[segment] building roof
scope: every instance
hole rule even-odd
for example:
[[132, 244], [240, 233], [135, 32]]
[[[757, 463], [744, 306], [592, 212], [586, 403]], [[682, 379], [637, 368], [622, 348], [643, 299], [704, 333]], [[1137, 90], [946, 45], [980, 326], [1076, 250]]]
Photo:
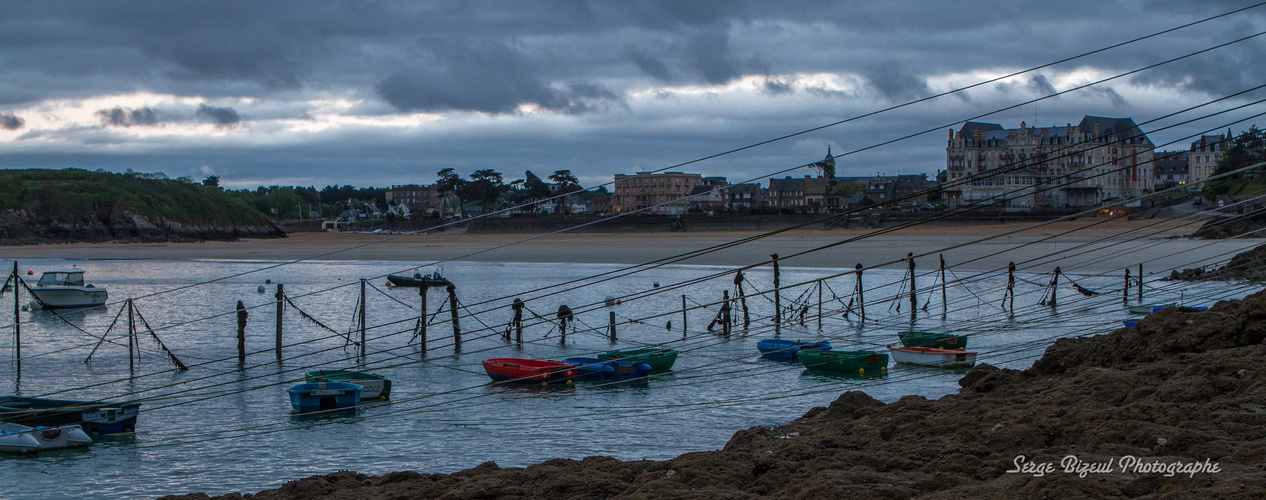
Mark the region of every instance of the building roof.
[[991, 131], [1003, 130], [1003, 127], [999, 124], [993, 123], [971, 122], [966, 122], [960, 129], [959, 133], [964, 137], [974, 138], [978, 130], [983, 133]]

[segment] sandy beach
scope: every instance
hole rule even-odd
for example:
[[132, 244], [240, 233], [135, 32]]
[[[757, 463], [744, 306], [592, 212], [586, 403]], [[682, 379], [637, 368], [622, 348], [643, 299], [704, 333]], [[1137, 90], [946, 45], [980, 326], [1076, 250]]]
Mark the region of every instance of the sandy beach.
[[1220, 262], [1258, 242], [1244, 239], [1210, 241], [1182, 238], [1197, 228], [1200, 222], [1104, 220], [1094, 218], [1054, 223], [1031, 229], [1031, 223], [966, 226], [922, 226], [898, 230], [795, 230], [735, 245], [762, 232], [693, 232], [586, 234], [467, 234], [460, 230], [418, 235], [384, 235], [332, 232], [291, 234], [288, 238], [194, 243], [81, 243], [0, 247], [0, 255], [16, 259], [129, 259], [152, 260], [197, 259], [254, 260], [365, 260], [410, 262], [420, 265], [449, 260], [551, 263], [605, 263], [636, 264], [670, 258], [723, 245], [730, 245], [680, 260], [681, 264], [739, 266], [761, 263], [777, 252], [787, 266], [848, 269], [861, 262], [865, 267], [893, 266], [909, 252], [922, 257], [915, 262], [922, 268], [937, 266], [936, 255], [942, 253], [951, 268], [980, 271], [1004, 268], [1012, 260], [1022, 270], [1045, 273], [1057, 265], [1074, 272], [1107, 272], [1143, 263], [1148, 274]]

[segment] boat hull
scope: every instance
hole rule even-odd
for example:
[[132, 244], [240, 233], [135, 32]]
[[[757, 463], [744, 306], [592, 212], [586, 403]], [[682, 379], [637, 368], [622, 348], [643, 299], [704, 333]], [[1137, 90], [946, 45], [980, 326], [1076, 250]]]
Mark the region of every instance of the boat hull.
[[600, 382], [623, 382], [645, 380], [652, 370], [650, 364], [643, 362], [633, 362], [583, 357], [571, 357], [563, 360], [564, 363], [575, 365], [577, 369], [577, 379], [582, 380]]
[[889, 354], [871, 351], [802, 351], [799, 355], [800, 361], [807, 369], [816, 371], [863, 376], [886, 376]]
[[[23, 453], [32, 453], [40, 451], [80, 447], [90, 445], [93, 441], [82, 429], [79, 425], [70, 425], [55, 427], [41, 427], [37, 428], [11, 423], [2, 423], [0, 427], [0, 451]], [[33, 442], [35, 447], [31, 448]]]
[[68, 425], [79, 425], [85, 433], [99, 435], [134, 432], [141, 403], [119, 403], [84, 401], [58, 400], [12, 396], [0, 397], [0, 421], [35, 427], [54, 427]]
[[362, 387], [360, 395], [360, 400], [389, 399], [391, 388], [391, 381], [385, 377], [379, 375], [345, 370], [321, 370], [305, 373], [305, 381], [311, 383], [319, 382], [321, 378], [328, 381], [353, 383]]
[[776, 359], [797, 360], [799, 352], [803, 350], [830, 350], [831, 346], [828, 342], [820, 341], [801, 341], [777, 339], [765, 339], [757, 342], [757, 348], [761, 353], [763, 357]]
[[73, 308], [103, 306], [107, 301], [109, 295], [105, 289], [66, 287], [38, 287], [32, 287], [31, 292], [42, 307], [49, 308]]
[[678, 355], [678, 351], [670, 349], [655, 349], [647, 348], [605, 352], [598, 355], [598, 359], [609, 360], [616, 360], [632, 362], [646, 362], [651, 368], [651, 373], [661, 373], [671, 370]]
[[571, 364], [554, 361], [517, 358], [493, 358], [484, 360], [482, 364], [488, 376], [493, 380], [497, 382], [532, 384], [556, 384], [567, 383], [578, 375], [577, 367]]
[[1157, 304], [1153, 304], [1131, 305], [1126, 307], [1130, 313], [1137, 314], [1148, 314], [1159, 311], [1168, 307], [1175, 307], [1176, 303]]
[[943, 349], [965, 349], [967, 345], [968, 336], [931, 332], [909, 331], [898, 332], [898, 337], [901, 343], [905, 347], [927, 347]]
[[318, 382], [298, 384], [287, 389], [294, 413], [307, 413], [321, 411], [331, 411], [355, 409], [360, 399], [361, 386], [345, 382]]
[[428, 276], [422, 277], [413, 277], [398, 275], [388, 275], [387, 279], [393, 286], [404, 287], [420, 287], [424, 284], [429, 287], [434, 288], [440, 288], [448, 286], [452, 283], [444, 278], [436, 278]]
[[971, 351], [943, 349], [920, 347], [901, 347], [889, 346], [889, 353], [894, 362], [901, 364], [906, 364], [944, 368], [962, 368], [974, 366], [978, 353]]

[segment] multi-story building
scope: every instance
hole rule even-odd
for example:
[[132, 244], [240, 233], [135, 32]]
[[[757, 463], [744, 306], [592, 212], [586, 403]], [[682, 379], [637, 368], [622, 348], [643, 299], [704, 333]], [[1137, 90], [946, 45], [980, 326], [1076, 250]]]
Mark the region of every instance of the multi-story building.
[[612, 200], [612, 209], [617, 213], [623, 213], [635, 210], [645, 210], [646, 214], [677, 215], [685, 213], [690, 207], [689, 196], [696, 186], [702, 184], [702, 176], [698, 174], [690, 174], [679, 172], [668, 172], [660, 173], [640, 172], [631, 176], [623, 174], [616, 174]]
[[930, 186], [926, 175], [920, 174], [911, 174], [892, 177], [877, 176], [866, 181], [867, 186], [866, 197], [875, 203], [881, 205], [894, 204], [900, 206], [917, 206], [929, 201], [930, 197], [928, 190]]
[[722, 208], [727, 204], [730, 193], [730, 186], [725, 177], [703, 177], [698, 185], [694, 187], [690, 193], [689, 201], [692, 209], [709, 213], [713, 212]]
[[947, 148], [947, 172], [944, 190], [950, 192], [961, 191], [956, 203], [1000, 206], [1009, 210], [1025, 210], [1033, 207], [1086, 206], [1136, 197], [1153, 191], [1152, 161], [1154, 145], [1130, 118], [1111, 118], [1087, 116], [1076, 126], [1032, 128], [1023, 122], [1018, 129], [1003, 129], [999, 124], [968, 122], [957, 132], [950, 130]]
[[1205, 135], [1191, 144], [1189, 155], [1189, 181], [1197, 189], [1203, 186], [1202, 182], [1215, 172], [1217, 165], [1225, 151], [1231, 147], [1233, 138], [1229, 129], [1225, 135]]
[[1154, 175], [1154, 185], [1158, 188], [1169, 188], [1187, 184], [1190, 178], [1189, 151], [1160, 151], [1154, 153], [1153, 167]]
[[793, 178], [789, 176], [779, 179], [774, 178], [769, 180], [768, 197], [770, 207], [788, 209], [808, 209], [813, 208], [831, 210], [842, 208], [845, 197], [835, 193], [836, 180], [823, 177], [812, 177], [807, 175], [802, 178]]
[[388, 204], [397, 205], [404, 205], [412, 211], [419, 212], [426, 214], [442, 211], [443, 207], [443, 200], [436, 186], [401, 185], [403, 186], [394, 186], [385, 192], [385, 197]]
[[747, 208], [764, 207], [768, 203], [766, 190], [758, 184], [750, 184], [739, 184], [729, 186], [729, 205], [733, 208]]

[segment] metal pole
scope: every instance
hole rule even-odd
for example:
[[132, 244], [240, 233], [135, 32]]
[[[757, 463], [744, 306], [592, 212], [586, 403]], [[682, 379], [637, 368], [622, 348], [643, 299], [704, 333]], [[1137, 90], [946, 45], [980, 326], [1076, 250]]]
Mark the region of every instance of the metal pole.
[[946, 268], [946, 264], [942, 253], [939, 255], [940, 263], [940, 279], [942, 284], [941, 291], [943, 307], [942, 320], [946, 317], [948, 310], [947, 295]]
[[128, 312], [128, 332], [129, 366], [130, 370], [134, 368], [134, 355], [133, 351], [134, 347], [135, 331], [134, 308], [132, 300], [128, 298], [127, 302]]
[[1143, 269], [1143, 265], [1141, 262], [1138, 266], [1138, 273], [1137, 277], [1139, 285], [1137, 293], [1138, 293], [1138, 299], [1141, 305], [1143, 298], [1143, 284], [1144, 280]]
[[449, 299], [450, 314], [454, 338], [454, 350], [460, 350], [461, 346], [461, 333], [458, 320], [457, 299], [454, 285], [450, 284], [447, 287]]
[[823, 330], [822, 329], [822, 315], [823, 293], [823, 281], [819, 280], [817, 290], [818, 297], [817, 312], [817, 326], [819, 331]]
[[863, 276], [863, 265], [859, 263], [855, 266], [857, 282], [856, 287], [856, 292], [858, 296], [859, 310], [861, 321], [864, 325], [866, 319], [864, 305], [864, 292], [862, 276]]
[[419, 335], [421, 356], [425, 356], [427, 349], [427, 329], [428, 315], [427, 298], [429, 286], [424, 279], [419, 289], [420, 299], [421, 316], [419, 321], [420, 325], [418, 335]]
[[523, 302], [520, 299], [516, 298], [512, 304], [512, 308], [514, 312], [514, 316], [513, 321], [516, 332], [516, 341], [520, 346], [523, 341], [522, 335], [523, 331], [522, 324], [522, 310], [524, 306]]
[[284, 285], [279, 283], [277, 289], [275, 296], [276, 300], [276, 320], [275, 343], [275, 356], [278, 361], [282, 361], [283, 331], [283, 321], [284, 291]]
[[780, 284], [780, 274], [777, 254], [771, 254], [774, 276], [773, 275], [774, 293], [774, 301], [775, 305], [774, 320], [776, 332], [778, 331], [781, 324], [781, 295], [779, 290]]

